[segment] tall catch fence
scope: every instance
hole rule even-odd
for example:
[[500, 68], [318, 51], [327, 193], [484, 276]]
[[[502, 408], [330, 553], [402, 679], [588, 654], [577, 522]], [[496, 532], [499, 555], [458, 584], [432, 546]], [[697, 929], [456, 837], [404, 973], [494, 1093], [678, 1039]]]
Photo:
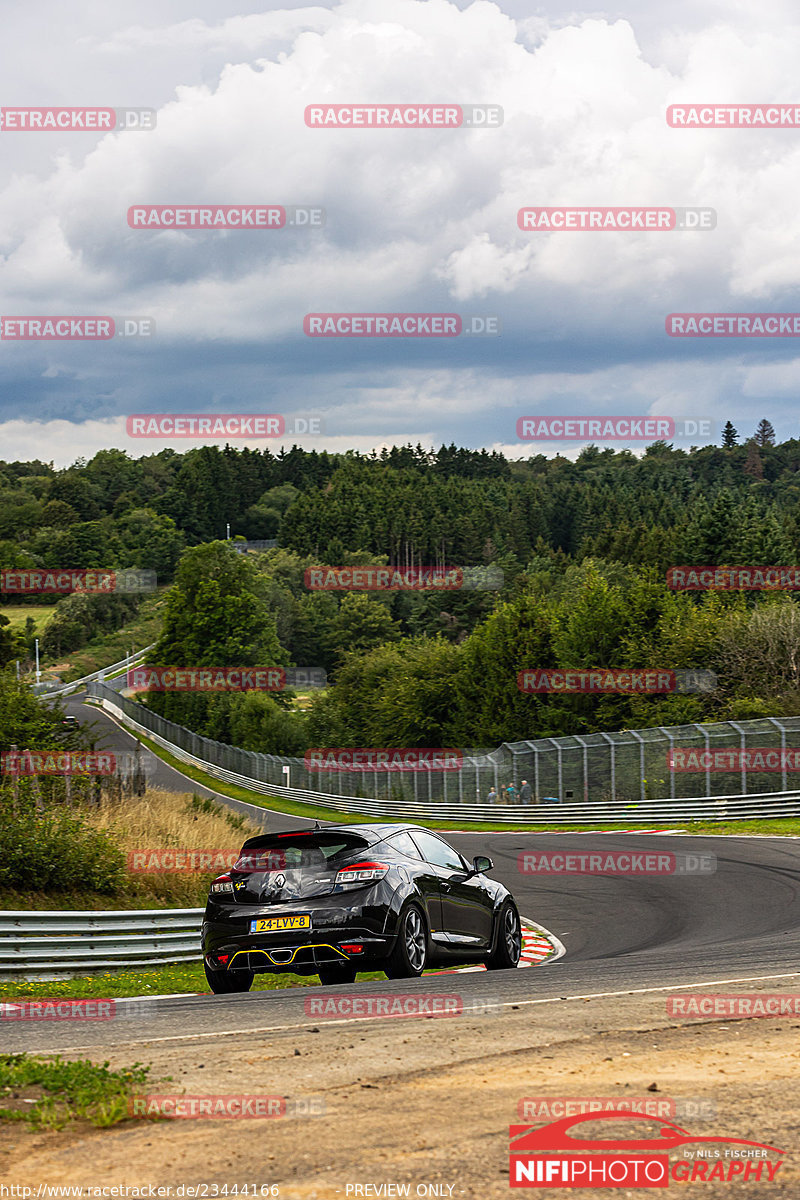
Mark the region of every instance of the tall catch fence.
[[[531, 785], [531, 804], [600, 805], [642, 804], [700, 798], [762, 796], [800, 789], [800, 718], [764, 718], [746, 721], [649, 728], [505, 743], [492, 751], [463, 750], [455, 770], [430, 769], [407, 772], [372, 770], [311, 770], [303, 759], [247, 751], [202, 736], [165, 719], [105, 683], [89, 683], [88, 694], [111, 705], [140, 728], [201, 761], [260, 784], [351, 798], [428, 805], [466, 806], [485, 805], [491, 787], [496, 789], [498, 805], [520, 805], [519, 793], [523, 780]], [[516, 796], [505, 795], [508, 784], [514, 784]]]

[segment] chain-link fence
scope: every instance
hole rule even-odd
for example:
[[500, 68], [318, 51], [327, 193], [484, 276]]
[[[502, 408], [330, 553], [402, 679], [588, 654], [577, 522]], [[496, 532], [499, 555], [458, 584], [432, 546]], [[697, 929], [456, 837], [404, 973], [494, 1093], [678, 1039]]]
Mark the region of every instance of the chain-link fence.
[[[87, 691], [99, 699], [108, 699], [142, 727], [202, 761], [261, 783], [344, 796], [449, 804], [545, 804], [618, 803], [782, 792], [800, 787], [800, 718], [764, 718], [755, 720], [641, 729], [505, 743], [493, 751], [462, 751], [451, 770], [433, 769], [402, 772], [379, 770], [311, 770], [303, 759], [252, 752], [209, 739], [163, 718], [103, 683], [90, 683]], [[529, 784], [530, 798], [522, 784]]]

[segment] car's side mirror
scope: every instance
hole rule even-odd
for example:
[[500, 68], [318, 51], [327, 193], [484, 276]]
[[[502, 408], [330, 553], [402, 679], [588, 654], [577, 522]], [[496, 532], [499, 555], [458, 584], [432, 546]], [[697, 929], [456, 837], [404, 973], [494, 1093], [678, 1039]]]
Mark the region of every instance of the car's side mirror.
[[493, 869], [493, 862], [488, 856], [474, 856], [473, 862], [473, 866], [475, 873], [485, 873]]

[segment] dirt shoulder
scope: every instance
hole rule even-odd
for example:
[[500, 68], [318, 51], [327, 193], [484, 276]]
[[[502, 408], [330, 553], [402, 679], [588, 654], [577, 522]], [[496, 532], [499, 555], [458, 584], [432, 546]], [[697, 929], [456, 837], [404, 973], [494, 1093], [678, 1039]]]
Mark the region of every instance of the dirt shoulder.
[[[747, 1183], [749, 1197], [800, 1195], [800, 1023], [797, 1018], [677, 1023], [665, 1015], [664, 996], [603, 998], [539, 1007], [504, 1008], [502, 1015], [431, 1019], [387, 1019], [346, 1023], [320, 1021], [319, 1032], [287, 1032], [132, 1045], [92, 1057], [118, 1068], [138, 1060], [152, 1065], [150, 1093], [284, 1095], [296, 1114], [280, 1119], [129, 1121], [106, 1131], [75, 1127], [61, 1132], [32, 1133], [18, 1126], [0, 1126], [0, 1182], [13, 1184], [136, 1185], [170, 1186], [208, 1184], [207, 1197], [215, 1194], [212, 1187], [277, 1184], [282, 1200], [332, 1200], [405, 1194], [380, 1185], [410, 1185], [408, 1195], [483, 1198], [508, 1197], [508, 1125], [521, 1122], [520, 1100], [539, 1097], [540, 1106], [527, 1119], [536, 1125], [564, 1114], [557, 1107], [547, 1117], [540, 1104], [569, 1097], [649, 1100], [657, 1113], [700, 1136], [744, 1138], [780, 1146], [787, 1154], [774, 1182]], [[703, 1197], [731, 1196], [737, 1183], [696, 1183]], [[608, 1125], [581, 1132], [608, 1137]], [[551, 1196], [575, 1196], [575, 1191], [547, 1189]], [[582, 1188], [580, 1196], [615, 1194]], [[322, 1107], [322, 1115], [302, 1114]]]

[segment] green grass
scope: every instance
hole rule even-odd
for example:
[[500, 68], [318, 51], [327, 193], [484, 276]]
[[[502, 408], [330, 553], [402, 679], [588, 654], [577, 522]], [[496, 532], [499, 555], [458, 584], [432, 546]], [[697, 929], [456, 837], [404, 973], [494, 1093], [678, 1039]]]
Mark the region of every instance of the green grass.
[[82, 677], [125, 657], [134, 646], [138, 651], [157, 640], [161, 630], [163, 611], [167, 588], [162, 588], [144, 598], [135, 617], [120, 629], [98, 636], [85, 646], [61, 656], [58, 662], [68, 662], [68, 666], [59, 673], [65, 683]]
[[712, 821], [683, 823], [677, 821], [669, 824], [693, 834], [723, 834], [727, 835], [800, 836], [800, 818], [787, 818], [759, 819], [744, 821], [731, 820], [716, 822]]
[[146, 1083], [149, 1069], [138, 1062], [126, 1069], [110, 1071], [108, 1061], [99, 1066], [87, 1060], [63, 1061], [60, 1057], [47, 1058], [22, 1054], [0, 1054], [0, 1121], [25, 1121], [35, 1129], [62, 1129], [69, 1121], [85, 1120], [98, 1127], [108, 1127], [128, 1118], [128, 1099]]
[[5, 606], [0, 609], [0, 613], [10, 621], [12, 629], [24, 629], [28, 617], [34, 618], [36, 633], [40, 635], [57, 605], [54, 604]]
[[[120, 970], [73, 978], [48, 981], [29, 981], [17, 980], [0, 982], [0, 1001], [25, 1000], [114, 998], [182, 993], [211, 993], [201, 964], [201, 962], [170, 965], [147, 971]], [[275, 991], [299, 987], [319, 986], [318, 976], [303, 976], [288, 973], [284, 974], [257, 974], [252, 991]], [[366, 972], [358, 974], [358, 980], [386, 979], [383, 972]]]

